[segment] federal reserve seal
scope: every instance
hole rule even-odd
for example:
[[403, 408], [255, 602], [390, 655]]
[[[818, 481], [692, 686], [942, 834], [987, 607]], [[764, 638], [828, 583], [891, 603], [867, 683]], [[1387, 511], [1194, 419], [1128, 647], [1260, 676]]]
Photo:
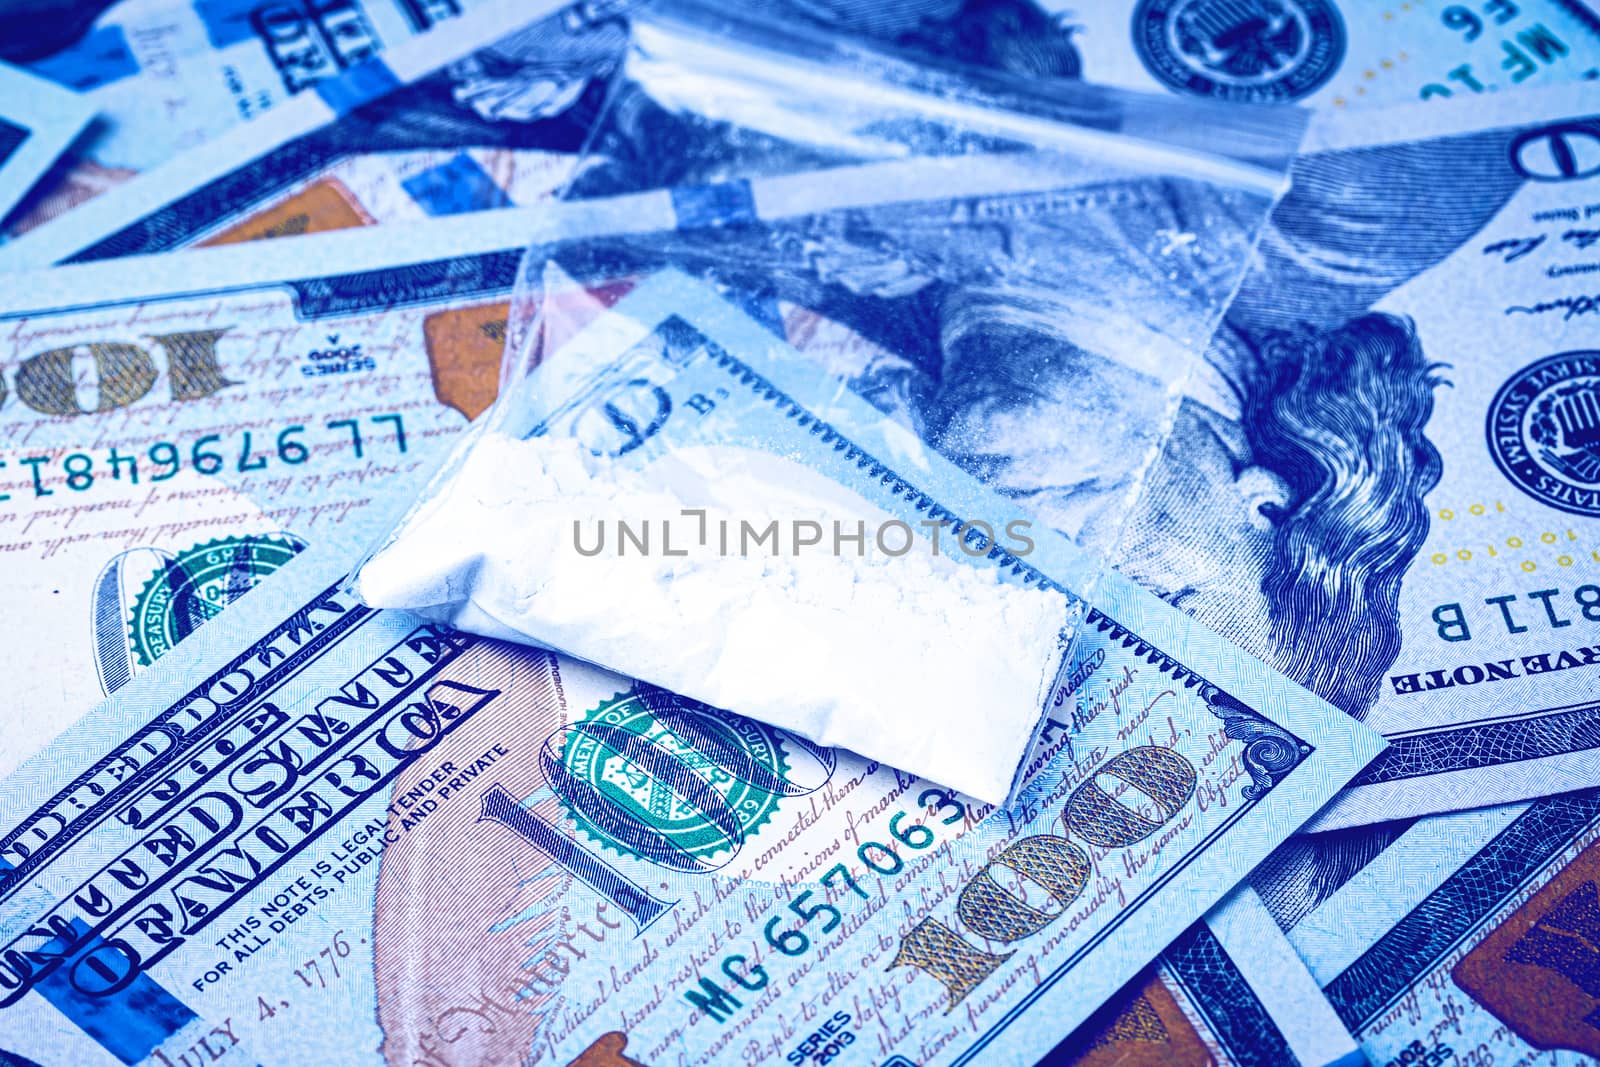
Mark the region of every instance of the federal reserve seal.
[[268, 575], [279, 569], [305, 547], [305, 542], [287, 533], [269, 536], [231, 536], [200, 544], [171, 558], [148, 579], [134, 603], [130, 625], [132, 650], [139, 664], [146, 667]]
[[1522, 369], [1501, 387], [1490, 404], [1487, 417], [1487, 436], [1491, 456], [1503, 474], [1531, 497], [1561, 510], [1590, 517], [1600, 517], [1600, 350], [1575, 350], [1546, 357]]
[[1332, 0], [1139, 0], [1132, 18], [1133, 43], [1149, 73], [1176, 91], [1240, 101], [1277, 102], [1297, 100], [1315, 91], [1329, 80], [1342, 63], [1346, 48], [1345, 28]]
[[[584, 835], [608, 849], [683, 871], [706, 871], [721, 867], [774, 815], [783, 797], [803, 796], [821, 786], [833, 770], [832, 751], [820, 750], [782, 731], [641, 683], [634, 690], [616, 695], [550, 738], [540, 759], [549, 784]], [[823, 774], [813, 785], [791, 782], [787, 746], [808, 754]]]

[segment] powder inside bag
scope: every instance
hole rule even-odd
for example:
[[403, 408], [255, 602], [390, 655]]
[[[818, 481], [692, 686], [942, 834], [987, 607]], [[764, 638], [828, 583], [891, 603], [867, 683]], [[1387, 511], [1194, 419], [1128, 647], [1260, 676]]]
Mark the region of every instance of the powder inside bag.
[[[993, 564], [948, 558], [959, 550], [947, 533], [936, 556], [924, 535], [903, 556], [904, 530], [889, 530], [881, 550], [873, 534], [890, 516], [837, 484], [778, 457], [729, 446], [684, 449], [639, 470], [599, 459], [569, 437], [517, 439], [490, 433], [478, 442], [448, 482], [359, 573], [356, 591], [370, 606], [407, 609], [471, 631], [543, 645], [804, 736], [822, 745], [843, 747], [995, 804], [1003, 801], [1040, 717], [1061, 660], [1070, 603], [1057, 591], [1004, 583]], [[796, 550], [789, 532], [796, 521], [820, 524], [822, 542]], [[847, 536], [857, 531], [865, 523], [864, 543], [834, 539], [835, 522]], [[781, 535], [757, 541], [776, 519]], [[621, 542], [619, 524], [626, 524], [635, 537]], [[649, 552], [635, 543], [648, 527]]]

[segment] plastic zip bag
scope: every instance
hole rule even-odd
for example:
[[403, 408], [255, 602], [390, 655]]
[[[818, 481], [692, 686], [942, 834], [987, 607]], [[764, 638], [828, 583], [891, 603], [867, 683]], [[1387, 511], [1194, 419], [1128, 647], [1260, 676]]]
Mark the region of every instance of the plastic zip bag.
[[[853, 388], [987, 483], [1029, 505], [1066, 534], [1109, 552], [1122, 508], [1164, 438], [1181, 395], [1193, 395], [1221, 412], [1238, 409], [1237, 388], [1199, 358], [1241, 277], [1260, 229], [1282, 188], [1306, 115], [1293, 109], [1222, 105], [1052, 81], [1029, 83], [996, 72], [935, 70], [871, 51], [848, 39], [790, 25], [781, 26], [680, 1], [638, 14], [613, 111], [622, 116], [645, 97], [674, 157], [720, 159], [672, 191], [678, 226], [644, 235], [619, 210], [617, 233], [545, 245], [546, 270], [606, 290], [669, 265], [718, 286], [801, 350], [838, 359]], [[826, 156], [903, 160], [903, 170], [840, 164], [790, 173], [799, 156], [744, 148], [776, 143]], [[610, 151], [626, 122], [617, 117], [590, 146], [597, 157]], [[546, 280], [529, 276], [522, 288], [534, 295]], [[1083, 378], [1094, 383], [1092, 399], [1072, 386]]]
[[[1044, 531], [1050, 525], [1090, 545], [1113, 543], [1118, 523], [1184, 392], [1227, 392], [1195, 359], [1245, 266], [1254, 236], [1282, 185], [1282, 171], [1195, 151], [1188, 122], [1174, 145], [1108, 127], [1130, 94], [1109, 93], [1089, 124], [1060, 123], [1043, 153], [1016, 144], [675, 189], [676, 229], [641, 234], [617, 200], [618, 232], [534, 245], [518, 280], [500, 400], [455, 452], [393, 534], [355, 573], [354, 590], [375, 607], [401, 607], [486, 635], [545, 645], [781, 727], [820, 744], [843, 746], [997, 803], [1013, 791], [1099, 571], [1097, 558]], [[799, 415], [865, 462], [854, 471], [763, 421], [756, 406], [696, 388], [730, 362], [761, 368]], [[929, 99], [973, 138], [1044, 122], [972, 87]], [[792, 534], [776, 554], [749, 534], [776, 521]], [[800, 524], [834, 541], [801, 564]], [[957, 730], [976, 704], [987, 727], [980, 745]], [[966, 626], [989, 642], [978, 647], [940, 638]], [[906, 526], [914, 554], [878, 537]], [[612, 552], [602, 561], [601, 519], [613, 524]], [[729, 129], [722, 115], [701, 128], [713, 141]], [[1298, 136], [1298, 115], [1284, 113], [1283, 142]], [[921, 90], [898, 83], [889, 96], [914, 102]], [[1260, 157], [1258, 116], [1244, 154]], [[1048, 567], [1032, 564], [1042, 534]], [[942, 558], [931, 542], [950, 527]], [[859, 106], [842, 124], [860, 130]]]

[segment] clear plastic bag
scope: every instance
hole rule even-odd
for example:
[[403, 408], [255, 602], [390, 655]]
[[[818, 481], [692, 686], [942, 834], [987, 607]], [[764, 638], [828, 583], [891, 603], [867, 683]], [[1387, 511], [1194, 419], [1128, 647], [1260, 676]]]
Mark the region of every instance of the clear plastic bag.
[[[673, 189], [674, 230], [638, 233], [636, 197], [586, 206], [584, 235], [534, 244], [525, 258], [513, 306], [500, 395], [391, 535], [355, 573], [354, 590], [373, 606], [405, 608], [472, 631], [553, 648], [1000, 803], [1014, 790], [1101, 569], [1096, 546], [1110, 545], [1185, 393], [1225, 408], [1229, 387], [1198, 361], [1281, 185], [1300, 116], [1279, 111], [1277, 169], [1263, 165], [1267, 119], [1251, 116], [1237, 157], [1196, 151], [1195, 107], [1178, 123], [1131, 95], [1071, 87], [1082, 122], [1039, 114], [1061, 109], [1051, 92], [1030, 99], [1031, 109], [974, 84], [923, 88], [886, 60], [887, 79], [840, 68], [831, 95], [850, 102], [834, 113], [806, 100], [809, 145], [897, 127], [898, 158], [789, 171], [796, 158], [757, 153], [777, 173]], [[743, 123], [781, 130], [797, 71], [816, 77], [814, 57], [791, 57], [740, 96], [715, 89], [738, 71], [684, 76], [691, 50], [674, 47], [673, 94], [677, 119], [735, 174], [745, 171]], [[1236, 111], [1213, 109], [1213, 145], [1229, 145]], [[937, 126], [938, 136], [906, 136], [905, 116]], [[864, 119], [886, 97], [890, 122]]]
[[[673, 172], [676, 227], [643, 233], [619, 204], [615, 231], [545, 242], [528, 260], [517, 314], [525, 321], [546, 284], [612, 291], [667, 265], [708, 282], [766, 320], [778, 336], [819, 359], [836, 361], [854, 389], [994, 489], [1016, 498], [1083, 545], [1109, 550], [1124, 503], [1167, 433], [1178, 397], [1191, 393], [1219, 411], [1238, 410], [1235, 387], [1200, 358], [1246, 268], [1258, 233], [1285, 183], [1305, 113], [1134, 93], [1061, 80], [1024, 82], [1000, 72], [934, 70], [838, 36], [678, 0], [639, 12], [607, 120], [590, 143], [586, 193], [619, 191], [611, 164], [650, 143], [660, 158], [704, 161]], [[513, 339], [504, 373], [515, 378], [536, 363], [540, 348]]]
[[[1061, 78], [1035, 78], [964, 66], [937, 66], [924, 54], [917, 63], [858, 38], [799, 21], [781, 4], [762, 15], [763, 6], [672, 0], [640, 6], [627, 19], [627, 39], [606, 82], [606, 97], [584, 143], [583, 160], [564, 196], [576, 199], [800, 172], [862, 162], [1003, 152], [1060, 152], [1078, 164], [1102, 160], [1148, 174], [1173, 174], [1196, 167], [1221, 185], [1259, 184], [1274, 195], [1298, 146], [1306, 113], [1112, 89]], [[613, 18], [597, 25], [609, 41], [623, 23]]]

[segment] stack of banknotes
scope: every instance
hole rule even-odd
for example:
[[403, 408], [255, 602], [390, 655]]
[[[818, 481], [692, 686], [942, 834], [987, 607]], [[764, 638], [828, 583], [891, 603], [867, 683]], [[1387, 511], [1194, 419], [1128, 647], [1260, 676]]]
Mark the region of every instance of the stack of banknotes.
[[[581, 0], [0, 0], [0, 941], [0, 1066], [837, 1064], [841, 1067], [1019, 1064], [1469, 1065], [1600, 1062], [1600, 86], [1600, 9], [1582, 0], [754, 0]], [[573, 659], [363, 605], [346, 578], [498, 392], [533, 320], [581, 371], [547, 378], [551, 411], [619, 456], [652, 434], [768, 451], [908, 522], [1026, 511], [1051, 534], [1030, 557], [987, 556], [1082, 603], [1081, 624], [1014, 796], [1003, 807]]]

